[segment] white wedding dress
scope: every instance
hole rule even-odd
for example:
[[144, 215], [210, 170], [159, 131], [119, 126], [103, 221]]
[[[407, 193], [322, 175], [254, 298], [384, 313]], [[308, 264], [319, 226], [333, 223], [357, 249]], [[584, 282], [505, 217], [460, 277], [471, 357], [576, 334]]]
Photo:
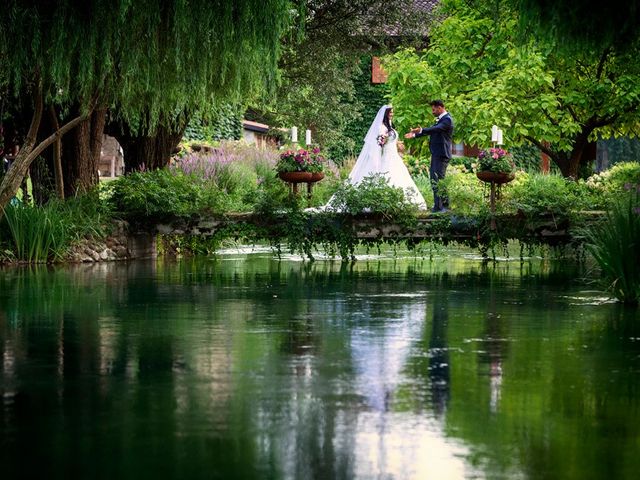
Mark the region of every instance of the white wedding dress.
[[[423, 196], [418, 189], [400, 155], [398, 151], [398, 134], [396, 130], [389, 131], [383, 123], [384, 113], [390, 106], [385, 105], [379, 111], [366, 136], [363, 148], [348, 178], [349, 183], [357, 185], [366, 177], [376, 174], [383, 174], [391, 186], [401, 188], [405, 191], [409, 201], [416, 204], [420, 210], [426, 210], [427, 206]], [[388, 135], [385, 145], [381, 147], [376, 140], [382, 134]], [[330, 210], [333, 196], [325, 207]]]

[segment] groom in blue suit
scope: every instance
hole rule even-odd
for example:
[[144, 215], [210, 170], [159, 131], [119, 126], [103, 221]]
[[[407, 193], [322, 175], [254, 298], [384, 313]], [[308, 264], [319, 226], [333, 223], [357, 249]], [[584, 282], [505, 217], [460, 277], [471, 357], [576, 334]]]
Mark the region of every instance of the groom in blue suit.
[[431, 212], [437, 213], [446, 212], [449, 206], [447, 197], [439, 194], [438, 189], [438, 182], [445, 177], [447, 167], [452, 155], [452, 139], [454, 126], [452, 118], [445, 108], [443, 100], [434, 100], [430, 103], [433, 115], [437, 118], [436, 125], [426, 128], [419, 127], [411, 129], [405, 136], [405, 138], [417, 138], [426, 135], [430, 135], [429, 146], [431, 154], [431, 162], [429, 171], [434, 197], [434, 205]]

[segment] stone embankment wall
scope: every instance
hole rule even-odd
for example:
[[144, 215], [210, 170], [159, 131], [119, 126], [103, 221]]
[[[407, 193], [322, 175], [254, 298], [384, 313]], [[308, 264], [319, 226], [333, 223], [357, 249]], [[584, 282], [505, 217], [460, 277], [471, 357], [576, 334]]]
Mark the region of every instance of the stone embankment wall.
[[131, 232], [128, 223], [123, 221], [114, 221], [110, 234], [104, 239], [86, 239], [75, 246], [69, 254], [68, 261], [75, 263], [80, 263], [103, 262], [150, 258], [157, 256], [155, 234], [147, 233], [139, 233]]

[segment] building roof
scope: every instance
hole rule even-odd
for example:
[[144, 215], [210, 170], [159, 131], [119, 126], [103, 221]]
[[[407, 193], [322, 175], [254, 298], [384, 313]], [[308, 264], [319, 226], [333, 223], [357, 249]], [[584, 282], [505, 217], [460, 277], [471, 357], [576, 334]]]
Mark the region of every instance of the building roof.
[[247, 120], [242, 120], [243, 128], [246, 130], [262, 133], [266, 133], [269, 129], [269, 126], [265, 124], [260, 123]]

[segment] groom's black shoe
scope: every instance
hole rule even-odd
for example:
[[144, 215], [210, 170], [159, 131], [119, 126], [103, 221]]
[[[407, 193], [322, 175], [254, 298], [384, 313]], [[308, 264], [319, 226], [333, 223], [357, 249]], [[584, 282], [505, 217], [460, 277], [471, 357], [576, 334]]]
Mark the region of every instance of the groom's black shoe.
[[442, 213], [446, 213], [450, 211], [448, 208], [444, 207], [443, 208], [437, 209], [433, 208], [431, 209], [431, 213], [435, 214]]

